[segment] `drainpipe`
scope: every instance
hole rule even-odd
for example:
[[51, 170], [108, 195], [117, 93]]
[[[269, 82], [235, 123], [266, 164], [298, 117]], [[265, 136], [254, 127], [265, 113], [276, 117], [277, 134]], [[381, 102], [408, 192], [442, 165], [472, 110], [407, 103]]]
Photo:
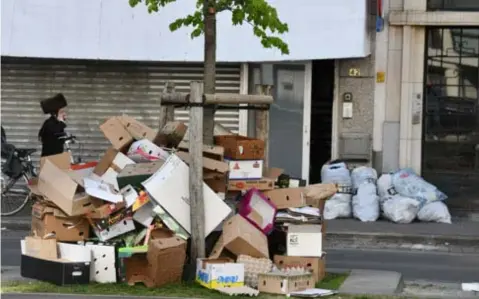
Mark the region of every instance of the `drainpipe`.
[[382, 173], [383, 159], [383, 127], [386, 116], [386, 96], [387, 80], [388, 46], [388, 38], [389, 32], [386, 17], [389, 11], [389, 0], [377, 0], [376, 34], [375, 48], [375, 69], [374, 98], [373, 142], [372, 165], [378, 173]]

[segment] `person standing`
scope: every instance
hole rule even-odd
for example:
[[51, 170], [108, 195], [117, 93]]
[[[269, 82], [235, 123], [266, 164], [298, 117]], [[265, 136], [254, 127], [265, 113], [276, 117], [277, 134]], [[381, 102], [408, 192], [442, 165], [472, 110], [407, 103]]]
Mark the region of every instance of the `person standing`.
[[67, 103], [65, 97], [60, 93], [41, 102], [42, 109], [45, 114], [50, 114], [49, 118], [45, 120], [38, 134], [39, 139], [42, 145], [41, 157], [59, 154], [64, 152], [64, 138], [66, 135], [65, 131], [66, 125], [66, 116], [67, 118], [66, 109]]

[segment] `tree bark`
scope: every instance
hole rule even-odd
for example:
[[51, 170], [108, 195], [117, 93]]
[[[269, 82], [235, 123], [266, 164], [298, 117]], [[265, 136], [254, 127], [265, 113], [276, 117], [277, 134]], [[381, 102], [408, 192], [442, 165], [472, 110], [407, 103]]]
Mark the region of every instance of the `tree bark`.
[[[204, 93], [211, 94], [215, 94], [216, 68], [216, 19], [215, 0], [204, 0], [204, 74]], [[203, 130], [204, 144], [214, 144], [214, 117], [215, 111], [211, 108], [204, 108]]]

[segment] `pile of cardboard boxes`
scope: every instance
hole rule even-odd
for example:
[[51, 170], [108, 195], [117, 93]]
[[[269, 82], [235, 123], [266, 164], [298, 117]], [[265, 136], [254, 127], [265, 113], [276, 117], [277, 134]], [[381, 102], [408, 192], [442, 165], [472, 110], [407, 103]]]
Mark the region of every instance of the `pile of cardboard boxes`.
[[[111, 144], [99, 161], [70, 166], [69, 153], [41, 158], [39, 178], [30, 183], [30, 188], [37, 200], [32, 211], [32, 233], [22, 241], [22, 257], [21, 272], [23, 276], [59, 284], [85, 284], [90, 282], [107, 283], [123, 282], [129, 284], [142, 283], [151, 288], [181, 281], [187, 256], [187, 243], [191, 232], [188, 165], [190, 161], [187, 143], [184, 139], [187, 128], [182, 122], [169, 122], [159, 133], [127, 115], [109, 118], [100, 128]], [[284, 294], [311, 288], [324, 277], [324, 256], [322, 242], [325, 226], [322, 216], [324, 200], [336, 192], [336, 186], [331, 184], [303, 186], [288, 182], [280, 169], [263, 169], [264, 141], [231, 134], [215, 136], [215, 145], [204, 145], [204, 174], [205, 236], [213, 236], [217, 231], [221, 232], [208, 258], [196, 261], [196, 280], [203, 286], [229, 294], [263, 292]], [[273, 239], [285, 244], [286, 252], [278, 251]], [[289, 287], [280, 287], [286, 279]], [[43, 267], [56, 270], [46, 272]]]

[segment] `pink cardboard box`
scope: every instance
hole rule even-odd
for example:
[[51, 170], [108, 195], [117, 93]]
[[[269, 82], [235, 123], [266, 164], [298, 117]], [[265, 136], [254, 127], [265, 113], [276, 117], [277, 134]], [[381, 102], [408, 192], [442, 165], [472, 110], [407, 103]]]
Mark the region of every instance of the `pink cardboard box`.
[[243, 197], [238, 206], [239, 214], [259, 229], [265, 234], [269, 234], [273, 230], [275, 217], [277, 209], [276, 207], [265, 195], [255, 188], [251, 188]]

